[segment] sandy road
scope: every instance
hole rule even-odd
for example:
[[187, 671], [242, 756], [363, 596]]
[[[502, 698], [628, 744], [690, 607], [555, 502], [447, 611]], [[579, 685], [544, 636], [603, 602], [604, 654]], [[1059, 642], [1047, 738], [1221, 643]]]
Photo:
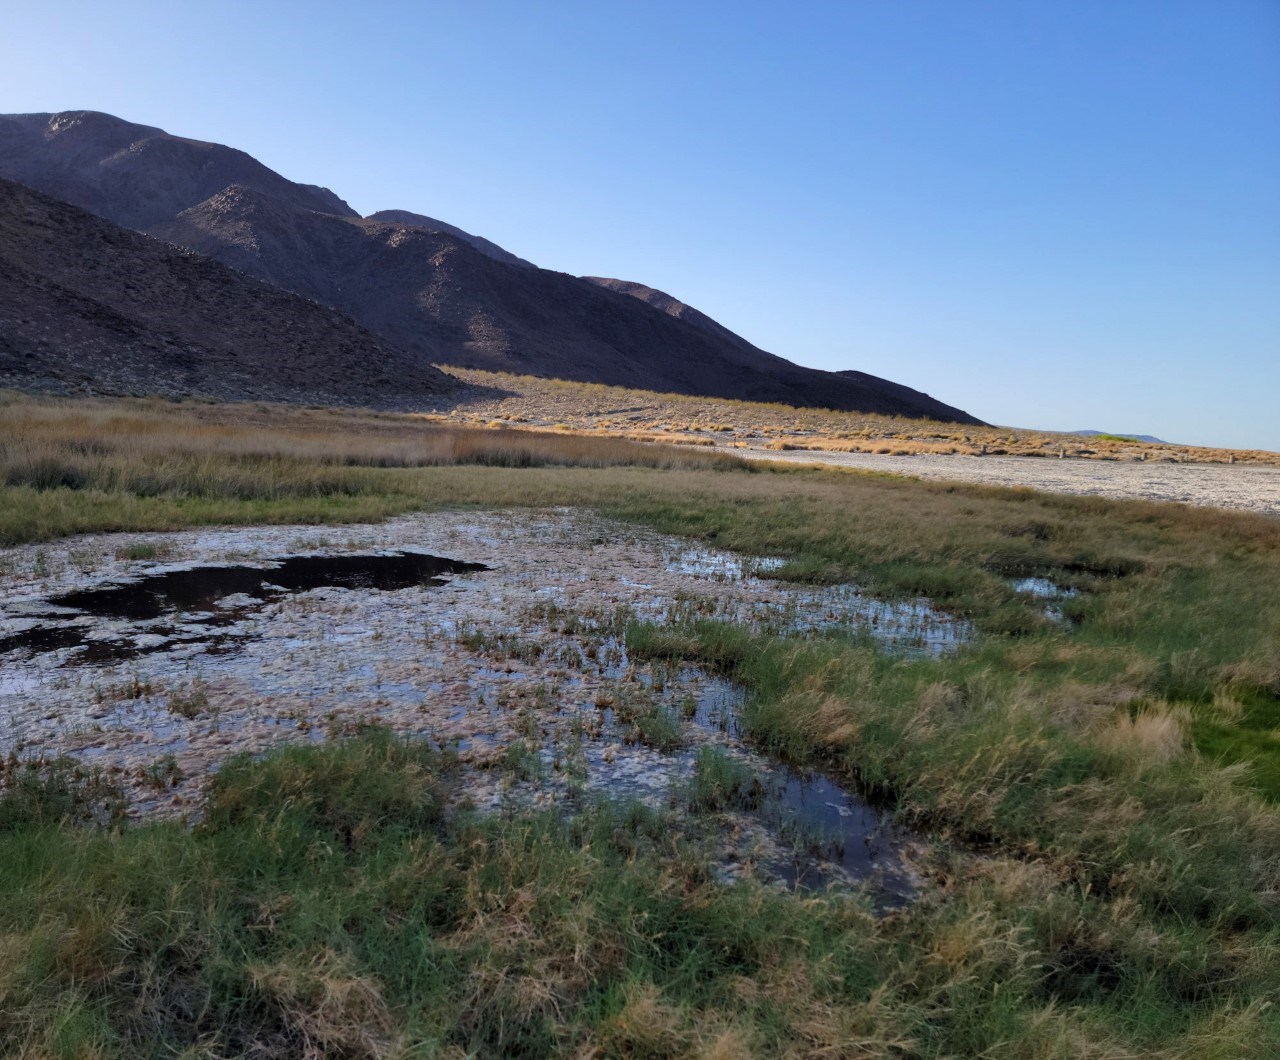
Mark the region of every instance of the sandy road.
[[1098, 460], [924, 455], [898, 456], [858, 453], [740, 449], [734, 453], [749, 459], [818, 464], [889, 472], [922, 479], [943, 480], [1026, 487], [1058, 493], [1172, 501], [1201, 506], [1250, 511], [1280, 517], [1280, 467], [1215, 464], [1131, 463]]

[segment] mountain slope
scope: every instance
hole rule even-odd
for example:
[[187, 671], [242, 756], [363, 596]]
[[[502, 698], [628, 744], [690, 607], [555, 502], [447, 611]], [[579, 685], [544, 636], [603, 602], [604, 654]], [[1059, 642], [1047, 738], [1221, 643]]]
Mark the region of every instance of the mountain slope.
[[382, 341], [329, 308], [245, 276], [210, 259], [110, 223], [84, 210], [0, 179], [0, 385], [69, 390], [85, 388], [105, 393], [202, 394], [227, 399], [267, 399], [330, 404], [417, 405], [455, 387], [453, 381], [436, 369]]
[[422, 215], [391, 210], [363, 219], [328, 190], [290, 182], [239, 151], [180, 138], [93, 112], [0, 117], [0, 173], [91, 209], [102, 216], [199, 251], [256, 277], [344, 311], [362, 325], [428, 361], [666, 391], [974, 422], [970, 415], [918, 392], [865, 374], [847, 376], [804, 368], [755, 347], [689, 307], [674, 313], [620, 287], [536, 268], [489, 242]]
[[448, 223], [408, 211], [395, 209], [376, 212], [370, 215], [367, 220], [420, 228], [430, 232], [450, 235], [462, 240], [489, 257], [507, 264], [530, 268], [536, 267], [532, 263], [513, 254], [489, 240], [467, 232]]
[[964, 420], [967, 415], [902, 386], [864, 376], [854, 380], [801, 367], [759, 350], [711, 322], [708, 329], [652, 309], [635, 298], [584, 279], [536, 268], [501, 264], [463, 240], [422, 228], [294, 210], [249, 188], [233, 187], [152, 230], [160, 237], [210, 255], [244, 271], [348, 311], [370, 329], [421, 355], [461, 366], [675, 392]]
[[220, 145], [176, 137], [155, 128], [134, 124], [100, 112], [80, 111], [55, 114], [0, 115], [0, 175], [82, 207], [127, 227], [144, 229], [238, 182], [253, 186], [292, 206], [347, 216], [356, 216], [348, 205], [327, 189], [290, 182], [242, 151]]
[[[892, 412], [960, 422], [978, 423], [963, 411], [942, 404], [926, 394], [898, 383], [855, 370], [828, 372], [804, 368], [760, 349], [697, 309], [662, 291], [637, 282], [588, 275], [582, 278], [601, 287], [635, 298], [709, 335], [720, 344], [741, 351], [742, 355], [758, 363], [773, 363], [775, 372], [788, 377], [797, 373], [813, 373], [807, 377], [813, 387], [854, 384], [862, 393], [873, 394], [882, 407], [855, 409], [859, 411]], [[907, 412], [907, 408], [928, 411]], [[817, 402], [801, 402], [812, 407]]]
[[636, 298], [666, 314], [689, 324], [723, 341], [741, 348], [763, 353], [747, 341], [705, 314], [663, 291], [638, 282], [586, 275], [584, 279], [601, 287]]

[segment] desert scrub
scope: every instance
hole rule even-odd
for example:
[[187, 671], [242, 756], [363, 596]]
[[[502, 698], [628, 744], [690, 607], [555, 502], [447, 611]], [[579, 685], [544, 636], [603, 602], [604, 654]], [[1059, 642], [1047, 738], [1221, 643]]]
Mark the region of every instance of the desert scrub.
[[748, 882], [727, 887], [714, 882], [706, 858], [650, 809], [599, 804], [570, 819], [545, 814], [484, 818], [443, 810], [455, 772], [441, 754], [373, 730], [346, 744], [286, 749], [260, 761], [239, 760], [217, 776], [204, 821], [194, 831], [162, 823], [105, 830], [31, 819], [0, 832], [0, 932], [7, 958], [0, 972], [0, 1049], [8, 1055], [410, 1055], [545, 1056], [570, 1054], [779, 1056], [1115, 1055], [1264, 1057], [1276, 1042], [1276, 1014], [1264, 1001], [1276, 984], [1268, 949], [1246, 932], [1235, 939], [1228, 978], [1205, 933], [1187, 924], [1152, 929], [1130, 910], [1100, 903], [1042, 867], [1015, 860], [955, 869], [946, 900], [929, 900], [880, 920], [856, 897], [797, 897]]

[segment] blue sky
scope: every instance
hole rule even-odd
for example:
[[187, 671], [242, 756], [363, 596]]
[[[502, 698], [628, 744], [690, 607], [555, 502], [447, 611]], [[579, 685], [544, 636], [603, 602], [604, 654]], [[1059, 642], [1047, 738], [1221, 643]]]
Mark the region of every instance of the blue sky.
[[1018, 0], [885, 0], [839, 3], [375, 3], [80, 3], [8, 0], [0, 43], [0, 112], [88, 108], [242, 148], [292, 179], [330, 186], [363, 213], [394, 207], [424, 212], [478, 233], [547, 268], [639, 280], [679, 296], [766, 349], [819, 368], [858, 368], [914, 386], [993, 422], [1052, 429], [1090, 428], [1151, 433], [1178, 441], [1280, 449], [1280, 4], [1273, 0]]

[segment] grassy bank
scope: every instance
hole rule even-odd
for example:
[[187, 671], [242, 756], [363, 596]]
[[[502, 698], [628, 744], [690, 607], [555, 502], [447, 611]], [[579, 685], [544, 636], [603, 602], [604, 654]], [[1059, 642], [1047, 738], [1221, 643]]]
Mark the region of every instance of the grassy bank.
[[66, 787], [51, 791], [34, 776], [0, 802], [0, 1046], [8, 1056], [547, 1056], [1098, 1056], [1265, 1057], [1277, 1031], [1266, 997], [1277, 986], [1267, 937], [1240, 930], [1229, 953], [1215, 948], [1212, 933], [1196, 922], [1149, 924], [1138, 911], [1069, 887], [1031, 860], [995, 859], [909, 910], [879, 920], [857, 899], [802, 900], [749, 882], [726, 888], [712, 880], [702, 853], [679, 843], [652, 812], [600, 806], [569, 822], [543, 815], [498, 821], [445, 810], [452, 778], [447, 758], [375, 732], [336, 747], [286, 749], [261, 762], [237, 761], [220, 772], [205, 820], [194, 831], [158, 824], [115, 831], [50, 823], [66, 809]]
[[[819, 582], [853, 579], [886, 597], [924, 595], [973, 623], [974, 642], [951, 657], [907, 660], [842, 637], [779, 641], [713, 622], [627, 629], [636, 656], [689, 659], [731, 675], [751, 691], [747, 720], [755, 739], [782, 755], [857, 776], [943, 844], [932, 852], [932, 882], [918, 906], [878, 921], [857, 900], [804, 898], [712, 882], [705, 858], [647, 815], [600, 809], [571, 824], [540, 817], [484, 821], [444, 810], [452, 776], [447, 759], [373, 735], [353, 746], [297, 751], [224, 770], [204, 824], [191, 834], [168, 826], [108, 830], [64, 821], [74, 796], [10, 783], [0, 816], [0, 1044], [19, 1055], [234, 1055], [256, 1043], [281, 1055], [545, 1055], [740, 1055], [1265, 1057], [1280, 1053], [1280, 810], [1280, 522], [1248, 515], [806, 470], [751, 470], [692, 451], [570, 438], [489, 431], [446, 443], [413, 418], [130, 403], [63, 404], [17, 400], [0, 409], [0, 538], [11, 544], [91, 530], [163, 530], [214, 522], [346, 522], [435, 507], [579, 505], [726, 548], [786, 559], [778, 575]], [[1012, 577], [1042, 576], [1073, 592], [1056, 621]]]

